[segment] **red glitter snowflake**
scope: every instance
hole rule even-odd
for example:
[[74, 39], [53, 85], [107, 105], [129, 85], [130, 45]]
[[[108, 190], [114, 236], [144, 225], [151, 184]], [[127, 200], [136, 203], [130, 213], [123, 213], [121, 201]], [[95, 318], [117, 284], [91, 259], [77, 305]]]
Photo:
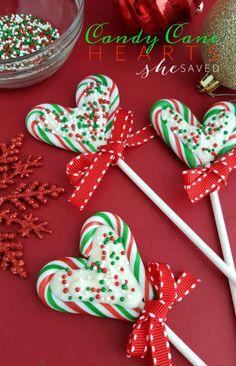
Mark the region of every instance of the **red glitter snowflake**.
[[[11, 191], [0, 195], [0, 206], [4, 205], [4, 207], [0, 213], [0, 224], [4, 224], [9, 227], [16, 226], [11, 233], [0, 232], [0, 270], [8, 270], [15, 275], [23, 279], [28, 277], [27, 273], [24, 268], [23, 251], [24, 247], [22, 243], [17, 240], [17, 237], [28, 238], [33, 234], [42, 239], [45, 234], [51, 234], [52, 232], [48, 227], [48, 221], [42, 222], [31, 213], [26, 212], [20, 213], [16, 210], [12, 211], [5, 207], [8, 204], [15, 206], [15, 208], [21, 211], [25, 211], [27, 206], [36, 209], [41, 205], [47, 203], [48, 199], [57, 197], [64, 192], [64, 188], [56, 186], [55, 184], [43, 183], [36, 181], [29, 183], [22, 183], [17, 186]], [[41, 157], [32, 158], [30, 154], [26, 160], [20, 160], [20, 149], [23, 144], [23, 134], [20, 134], [16, 137], [11, 139], [9, 144], [4, 143], [0, 143], [0, 190], [5, 189], [16, 182], [17, 179], [22, 179], [27, 178], [33, 173], [34, 169], [42, 166]]]
[[19, 215], [18, 212], [14, 211], [6, 210], [2, 210], [0, 213], [0, 223], [1, 223], [5, 222], [7, 226], [11, 226], [9, 225], [15, 224], [19, 226], [19, 228], [17, 232], [20, 236], [24, 238], [25, 237], [29, 238], [32, 236], [29, 234], [34, 233], [38, 238], [42, 239], [44, 236], [44, 234], [52, 234], [52, 231], [46, 226], [48, 226], [48, 222], [47, 221], [43, 222], [40, 222], [38, 218], [34, 217], [32, 213]]
[[23, 252], [23, 244], [16, 240], [16, 234], [14, 233], [0, 233], [0, 269], [4, 271], [7, 270], [23, 279], [27, 278], [28, 276], [27, 272], [26, 272], [24, 267]]
[[48, 202], [48, 198], [56, 198], [65, 191], [64, 188], [49, 184], [50, 183], [42, 183], [35, 181], [29, 184], [22, 183], [13, 191], [4, 195], [0, 196], [0, 207], [4, 203], [8, 202], [12, 204], [20, 210], [26, 210], [27, 205], [33, 208], [39, 208], [41, 204], [45, 204]]
[[20, 160], [12, 164], [11, 167], [4, 171], [0, 179], [0, 189], [4, 189], [8, 187], [10, 185], [14, 184], [15, 179], [18, 177], [22, 179], [23, 178], [28, 178], [34, 171], [32, 168], [43, 166], [42, 165], [41, 161], [42, 157], [40, 156], [34, 159], [33, 160], [31, 155], [30, 154], [25, 162], [20, 161]]
[[11, 164], [17, 162], [19, 159], [19, 148], [23, 145], [23, 141], [24, 135], [20, 134], [16, 137], [11, 139], [9, 144], [4, 143], [0, 143], [0, 172], [5, 172], [10, 168]]

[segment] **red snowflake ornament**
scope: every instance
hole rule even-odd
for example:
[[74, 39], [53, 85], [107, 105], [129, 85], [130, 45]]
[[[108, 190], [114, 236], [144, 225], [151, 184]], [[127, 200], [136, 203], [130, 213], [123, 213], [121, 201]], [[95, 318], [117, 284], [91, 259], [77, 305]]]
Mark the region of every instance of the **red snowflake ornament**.
[[28, 276], [27, 272], [25, 271], [23, 257], [23, 246], [20, 242], [16, 240], [16, 234], [14, 233], [0, 233], [0, 269], [4, 271], [8, 270], [13, 274], [18, 276], [23, 279], [27, 278]]
[[5, 143], [0, 143], [0, 172], [6, 172], [8, 169], [10, 164], [17, 162], [19, 159], [19, 148], [23, 145], [23, 141], [24, 135], [20, 133], [17, 137], [13, 138], [10, 140], [10, 144], [8, 145]]
[[25, 237], [29, 238], [31, 237], [31, 233], [34, 233], [38, 238], [42, 239], [44, 236], [44, 234], [52, 234], [52, 231], [46, 226], [48, 226], [48, 222], [47, 221], [43, 222], [40, 222], [38, 218], [33, 216], [33, 214], [29, 213], [21, 214], [21, 216], [15, 211], [6, 210], [2, 210], [0, 213], [0, 223], [4, 223], [8, 226], [15, 224], [16, 224], [21, 227], [17, 230], [17, 232], [20, 236], [24, 238]]
[[26, 210], [27, 205], [33, 208], [39, 208], [41, 204], [46, 204], [49, 198], [56, 198], [65, 191], [64, 188], [58, 186], [53, 184], [46, 183], [42, 183], [35, 181], [29, 184], [22, 183], [13, 191], [8, 194], [0, 196], [0, 206], [7, 202], [12, 204], [20, 210]]

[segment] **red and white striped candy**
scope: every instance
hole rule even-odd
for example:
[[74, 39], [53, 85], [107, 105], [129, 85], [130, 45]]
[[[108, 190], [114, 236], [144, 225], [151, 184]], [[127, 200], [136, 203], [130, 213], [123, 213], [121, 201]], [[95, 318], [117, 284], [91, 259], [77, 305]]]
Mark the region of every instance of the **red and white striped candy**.
[[171, 99], [164, 99], [156, 102], [151, 109], [150, 116], [153, 127], [156, 131], [176, 154], [181, 159], [189, 166], [193, 168], [200, 166], [207, 166], [219, 156], [227, 152], [236, 146], [236, 105], [229, 102], [223, 102], [215, 104], [212, 108], [208, 110], [203, 119], [202, 125], [189, 108], [177, 100]]
[[[37, 289], [39, 296], [44, 303], [55, 310], [81, 314], [87, 314], [97, 316], [115, 318], [125, 320], [134, 321], [138, 318], [143, 307], [143, 299], [154, 299], [154, 290], [149, 281], [146, 275], [144, 267], [133, 236], [128, 226], [119, 216], [106, 212], [100, 212], [88, 219], [85, 223], [81, 231], [80, 251], [87, 259], [66, 257], [59, 260], [48, 263], [40, 272], [37, 285]], [[93, 266], [93, 270], [87, 269]], [[101, 236], [103, 241], [108, 243], [101, 242]], [[121, 239], [116, 242], [119, 237]]]
[[82, 153], [89, 152], [96, 152], [98, 147], [106, 144], [111, 134], [114, 115], [119, 105], [119, 92], [115, 83], [108, 77], [101, 75], [92, 75], [81, 81], [77, 88], [76, 95], [76, 108], [67, 108], [54, 104], [44, 104], [36, 106], [28, 115], [26, 119], [26, 126], [31, 135], [37, 139], [60, 148]]

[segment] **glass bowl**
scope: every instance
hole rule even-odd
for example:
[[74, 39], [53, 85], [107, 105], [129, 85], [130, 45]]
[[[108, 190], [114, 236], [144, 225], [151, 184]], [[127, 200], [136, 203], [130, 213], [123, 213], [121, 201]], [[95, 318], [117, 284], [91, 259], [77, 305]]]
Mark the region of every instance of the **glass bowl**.
[[82, 31], [84, 12], [84, 0], [38, 0], [34, 1], [30, 0], [0, 0], [0, 15], [7, 15], [19, 13], [31, 14], [47, 20], [60, 31], [60, 37], [44, 48], [29, 55], [8, 60], [0, 61], [0, 88], [17, 88], [29, 86], [37, 83], [47, 78], [57, 71], [64, 63], [69, 56], [75, 45]]

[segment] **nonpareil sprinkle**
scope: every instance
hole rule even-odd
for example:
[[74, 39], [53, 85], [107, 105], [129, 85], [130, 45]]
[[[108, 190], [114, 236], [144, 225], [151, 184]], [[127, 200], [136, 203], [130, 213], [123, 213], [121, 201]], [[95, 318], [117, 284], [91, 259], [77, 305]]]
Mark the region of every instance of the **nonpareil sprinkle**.
[[7, 60], [29, 55], [36, 51], [39, 51], [60, 37], [59, 31], [49, 22], [36, 16], [29, 14], [12, 14], [10, 15], [0, 16], [0, 60]]

